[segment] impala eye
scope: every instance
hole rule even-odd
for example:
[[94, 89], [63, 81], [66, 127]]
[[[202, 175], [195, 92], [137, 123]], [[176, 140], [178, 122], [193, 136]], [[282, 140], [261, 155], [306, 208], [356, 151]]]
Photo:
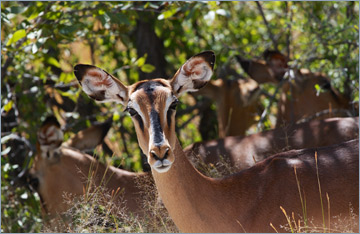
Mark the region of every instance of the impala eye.
[[179, 102], [178, 99], [175, 99], [174, 103], [173, 101], [172, 103], [169, 108], [169, 109], [176, 110], [176, 108]]
[[124, 110], [127, 112], [132, 116], [134, 116], [138, 114], [136, 110], [132, 108], [128, 107]]

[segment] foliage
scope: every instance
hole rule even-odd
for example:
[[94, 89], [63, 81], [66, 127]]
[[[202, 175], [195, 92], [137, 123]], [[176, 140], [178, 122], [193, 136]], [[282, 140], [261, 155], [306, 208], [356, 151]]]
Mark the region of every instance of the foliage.
[[[145, 42], [148, 38], [139, 37], [139, 24], [140, 20], [151, 22], [151, 28], [162, 43], [162, 48], [154, 46], [159, 55], [164, 57], [166, 62], [165, 70], [167, 76], [171, 77], [186, 59], [195, 54], [204, 50], [213, 50], [216, 55], [215, 71], [219, 74], [221, 69], [229, 66], [240, 74], [246, 76], [234, 58], [238, 53], [248, 58], [261, 57], [262, 52], [268, 48], [278, 49], [290, 57], [292, 66], [322, 72], [331, 78], [331, 84], [350, 97], [354, 102], [358, 102], [359, 91], [358, 82], [358, 26], [359, 6], [358, 2], [158, 2], [88, 2], [84, 1], [32, 2], [13, 2], [1, 2], [1, 39], [2, 49], [1, 98], [2, 138], [13, 133], [22, 138], [25, 151], [35, 153], [36, 132], [41, 122], [50, 114], [55, 114], [66, 132], [66, 137], [98, 121], [103, 121], [112, 116], [114, 121], [109, 137], [120, 153], [111, 158], [103, 159], [113, 164], [120, 165], [129, 170], [141, 171], [140, 151], [129, 115], [122, 113], [123, 108], [113, 104], [95, 105], [80, 89], [73, 74], [73, 66], [78, 63], [94, 64], [112, 73], [125, 83], [130, 84], [140, 79], [139, 72], [150, 73], [157, 69], [148, 57], [153, 54], [138, 55], [138, 41]], [[35, 232], [40, 230], [39, 199], [23, 187], [14, 182], [18, 175], [31, 161], [26, 153], [19, 155], [14, 152], [19, 144], [2, 143], [2, 195], [1, 199], [2, 219], [2, 232]], [[198, 111], [187, 111], [187, 105], [179, 105], [177, 127], [180, 139], [184, 146], [201, 139], [198, 129], [199, 120]], [[265, 128], [273, 127], [271, 120], [276, 113], [272, 107]], [[187, 95], [181, 100], [191, 106], [194, 102], [191, 95]], [[276, 88], [272, 85], [263, 85], [263, 90], [272, 94]], [[270, 104], [267, 98], [262, 98], [265, 106]], [[264, 14], [265, 20], [260, 12], [260, 8]]]

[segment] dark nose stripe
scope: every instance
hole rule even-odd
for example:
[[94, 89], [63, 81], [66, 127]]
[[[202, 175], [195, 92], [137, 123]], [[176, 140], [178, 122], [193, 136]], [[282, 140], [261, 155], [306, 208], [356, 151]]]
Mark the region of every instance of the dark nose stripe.
[[161, 145], [164, 141], [163, 131], [161, 125], [160, 120], [160, 116], [158, 112], [153, 108], [152, 109], [150, 114], [151, 118], [151, 123], [153, 131], [154, 137], [154, 144], [157, 146]]

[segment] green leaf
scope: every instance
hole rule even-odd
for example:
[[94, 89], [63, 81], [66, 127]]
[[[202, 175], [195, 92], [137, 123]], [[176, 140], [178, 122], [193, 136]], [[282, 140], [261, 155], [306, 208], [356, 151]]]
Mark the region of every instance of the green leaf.
[[47, 60], [47, 64], [48, 62], [49, 64], [59, 68], [61, 67], [59, 62], [54, 58], [53, 57], [49, 57]]
[[161, 20], [166, 19], [171, 17], [177, 12], [177, 8], [174, 8], [169, 10], [167, 11], [166, 11], [158, 16], [158, 20]]
[[26, 11], [27, 7], [17, 6], [13, 6], [11, 7], [10, 8], [10, 12], [14, 14], [19, 14], [25, 11]]
[[72, 34], [74, 32], [81, 28], [83, 26], [80, 24], [75, 24], [73, 25], [69, 25], [65, 26], [59, 30], [60, 33], [64, 35]]
[[119, 120], [120, 119], [120, 115], [118, 111], [115, 111], [113, 115], [113, 120], [114, 122]]
[[108, 12], [110, 13], [106, 13], [109, 17], [112, 23], [119, 24], [124, 24], [129, 25], [131, 24], [129, 20], [126, 15], [125, 15], [121, 13], [114, 13]]
[[319, 84], [315, 84], [314, 86], [316, 90], [316, 96], [320, 96], [318, 95], [323, 92], [323, 91]]
[[11, 39], [7, 42], [6, 46], [7, 46], [11, 45], [15, 43], [19, 40], [25, 37], [26, 36], [26, 32], [25, 29], [19, 29], [21, 30], [17, 30], [13, 35]]
[[63, 72], [63, 74], [62, 72], [59, 78], [59, 82], [62, 82], [66, 84], [67, 83], [69, 83], [74, 80], [73, 74], [69, 73], [67, 73]]
[[150, 73], [154, 71], [155, 70], [155, 66], [154, 66], [150, 64], [144, 64], [144, 65], [140, 67], [142, 68], [140, 68], [142, 72], [146, 73]]
[[13, 101], [11, 99], [4, 107], [5, 112], [7, 112], [11, 110], [13, 105]]
[[139, 58], [136, 63], [138, 67], [142, 67], [145, 63], [146, 59], [146, 56]]

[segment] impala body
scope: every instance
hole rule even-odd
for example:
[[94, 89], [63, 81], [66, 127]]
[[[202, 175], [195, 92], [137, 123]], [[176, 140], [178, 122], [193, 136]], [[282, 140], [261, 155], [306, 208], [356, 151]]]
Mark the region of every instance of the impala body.
[[311, 149], [287, 152], [282, 154], [273, 156], [250, 168], [225, 178], [213, 179], [203, 175], [193, 167], [187, 158], [175, 134], [175, 112], [179, 97], [185, 92], [197, 91], [209, 81], [212, 75], [215, 58], [214, 52], [206, 51], [192, 57], [184, 63], [171, 80], [157, 79], [143, 81], [127, 86], [104, 70], [91, 65], [85, 65], [79, 64], [74, 67], [74, 72], [84, 91], [91, 97], [98, 101], [114, 101], [124, 105], [132, 117], [140, 147], [145, 154], [151, 167], [156, 186], [164, 204], [175, 224], [183, 232], [272, 232], [271, 223], [278, 229], [281, 224], [286, 224], [286, 218], [280, 209], [281, 205], [289, 213], [293, 212], [297, 216], [302, 214], [298, 188], [294, 172], [296, 166], [301, 188], [301, 192], [305, 193], [308, 217], [312, 217], [315, 224], [322, 226], [322, 213], [319, 201], [315, 152], [317, 152], [319, 173], [324, 199], [325, 191], [329, 194], [331, 202], [331, 216], [338, 215], [349, 216], [349, 202], [354, 208], [354, 212], [358, 214], [359, 187], [358, 183], [359, 171], [358, 140], [325, 148]]
[[241, 136], [231, 136], [220, 139], [195, 143], [183, 149], [190, 158], [199, 156], [203, 162], [213, 164], [221, 171], [225, 169], [219, 164], [221, 157], [238, 171], [251, 167], [256, 163], [274, 154], [286, 151], [292, 149], [299, 149], [326, 146], [358, 138], [359, 128], [359, 117], [347, 117], [345, 118], [332, 118], [321, 120], [312, 120], [308, 122], [298, 124], [294, 124], [287, 127], [282, 127], [250, 135], [245, 137]]
[[244, 135], [249, 128], [256, 123], [256, 118], [261, 109], [260, 104], [258, 100], [260, 92], [260, 89], [256, 81], [249, 79], [228, 80], [219, 79], [215, 80], [212, 80], [202, 89], [197, 93], [207, 97], [215, 101], [217, 110], [217, 114], [219, 137]]

